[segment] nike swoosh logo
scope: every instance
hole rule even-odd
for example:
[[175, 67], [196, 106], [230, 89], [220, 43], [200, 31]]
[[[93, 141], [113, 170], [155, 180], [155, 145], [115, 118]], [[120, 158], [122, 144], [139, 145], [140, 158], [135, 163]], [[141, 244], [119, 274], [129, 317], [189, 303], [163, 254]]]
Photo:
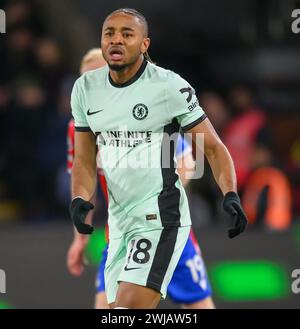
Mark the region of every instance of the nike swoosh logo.
[[126, 271], [128, 271], [136, 269], [140, 269], [140, 267], [135, 267], [129, 268], [128, 269], [127, 264], [124, 269]]
[[87, 114], [88, 115], [92, 115], [103, 111], [103, 109], [97, 111], [91, 112], [90, 109], [88, 109]]

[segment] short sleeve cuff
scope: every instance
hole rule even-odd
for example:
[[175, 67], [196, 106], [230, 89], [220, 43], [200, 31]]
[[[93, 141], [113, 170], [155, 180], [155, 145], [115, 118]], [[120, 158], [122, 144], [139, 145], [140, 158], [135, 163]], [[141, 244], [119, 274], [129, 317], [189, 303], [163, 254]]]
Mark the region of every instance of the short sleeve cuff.
[[208, 115], [204, 114], [202, 115], [197, 119], [191, 123], [190, 123], [187, 125], [181, 127], [182, 131], [185, 132], [191, 129], [196, 126], [196, 125], [200, 123], [205, 119], [208, 117], [206, 116]]
[[80, 132], [90, 132], [93, 131], [89, 128], [91, 127], [86, 126], [88, 127], [76, 127], [75, 125], [75, 131]]

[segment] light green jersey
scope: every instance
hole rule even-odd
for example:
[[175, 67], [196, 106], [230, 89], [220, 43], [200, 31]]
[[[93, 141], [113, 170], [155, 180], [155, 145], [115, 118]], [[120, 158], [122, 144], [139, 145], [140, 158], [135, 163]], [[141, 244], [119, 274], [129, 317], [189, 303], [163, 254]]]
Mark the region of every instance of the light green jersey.
[[183, 79], [179, 75], [145, 61], [135, 76], [124, 84], [117, 84], [113, 82], [109, 74], [108, 66], [83, 74], [74, 84], [71, 100], [72, 112], [75, 122], [75, 131], [92, 131], [97, 137], [101, 163], [107, 183], [109, 196], [109, 214], [119, 223], [115, 226], [123, 232], [148, 223], [152, 225], [161, 227], [190, 225], [190, 221], [185, 193], [176, 171], [174, 152], [177, 146], [168, 142], [170, 135], [173, 141], [177, 141], [177, 136], [172, 135], [179, 132], [180, 126], [183, 131], [188, 130], [205, 119], [206, 115], [200, 107], [193, 88]]

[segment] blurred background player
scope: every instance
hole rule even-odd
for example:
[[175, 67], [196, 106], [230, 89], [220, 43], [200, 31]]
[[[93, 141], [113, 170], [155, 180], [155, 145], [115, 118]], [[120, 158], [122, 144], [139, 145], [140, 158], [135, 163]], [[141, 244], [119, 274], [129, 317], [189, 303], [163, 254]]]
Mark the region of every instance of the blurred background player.
[[[215, 307], [211, 297], [211, 287], [207, 277], [205, 266], [202, 258], [200, 249], [192, 230], [168, 288], [168, 295], [174, 302], [182, 305], [182, 307], [192, 309], [210, 309]], [[75, 229], [74, 234], [74, 238], [69, 250], [67, 258], [67, 265], [69, 270], [72, 275], [79, 276], [82, 274], [84, 266], [84, 254], [85, 248], [88, 242], [89, 236], [80, 234]], [[176, 152], [177, 164], [177, 169], [184, 186], [187, 186], [194, 170], [194, 161], [192, 155], [191, 148], [187, 141], [179, 135]], [[100, 309], [108, 307], [105, 291], [104, 274], [105, 263], [107, 258], [107, 245], [103, 251], [102, 256], [97, 275], [96, 286], [97, 292], [95, 302], [95, 307]], [[80, 69], [81, 74], [87, 71], [102, 67], [106, 65], [100, 48], [96, 48], [91, 50], [83, 57]], [[68, 170], [71, 174], [74, 154], [74, 122], [72, 119], [69, 124], [68, 135]], [[108, 202], [105, 178], [99, 169], [98, 174], [100, 185], [106, 201]], [[92, 224], [93, 211], [88, 213], [86, 222]], [[96, 199], [94, 195], [93, 202], [94, 204]]]

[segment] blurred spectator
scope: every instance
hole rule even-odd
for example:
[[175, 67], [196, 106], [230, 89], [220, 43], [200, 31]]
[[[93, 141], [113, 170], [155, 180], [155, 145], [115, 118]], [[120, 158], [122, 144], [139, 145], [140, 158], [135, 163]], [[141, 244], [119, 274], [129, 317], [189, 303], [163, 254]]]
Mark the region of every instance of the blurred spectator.
[[244, 209], [248, 217], [250, 224], [258, 224], [263, 222], [264, 226], [272, 230], [284, 230], [289, 228], [292, 220], [292, 195], [290, 183], [286, 175], [276, 164], [274, 153], [269, 145], [263, 143], [259, 143], [254, 146], [250, 165], [253, 169], [245, 184], [244, 188], [243, 203]]
[[32, 31], [26, 27], [19, 27], [11, 30], [12, 31], [8, 34], [7, 42], [7, 46], [5, 50], [3, 55], [4, 59], [7, 64], [3, 68], [3, 72], [6, 81], [10, 81], [14, 80], [23, 75], [30, 74], [34, 71], [34, 65], [33, 52], [32, 48], [34, 39]]
[[40, 78], [43, 83], [43, 87], [47, 92], [47, 96], [48, 100], [53, 104], [50, 105], [54, 106], [57, 99], [59, 95], [59, 82], [62, 80], [66, 73], [66, 71], [63, 66], [61, 55], [61, 51], [56, 41], [49, 38], [42, 38], [37, 40], [34, 47], [35, 55], [35, 72]]
[[[66, 143], [67, 127], [71, 116], [70, 109], [70, 98], [71, 90], [74, 80], [72, 77], [66, 77], [59, 87], [59, 97], [57, 107], [57, 111], [48, 111], [43, 126], [43, 132], [39, 140], [37, 154], [42, 172], [47, 180], [47, 187], [45, 187], [45, 199], [47, 202], [47, 210], [50, 215], [56, 216], [60, 211], [59, 206], [63, 206], [62, 212], [67, 209], [67, 205], [60, 200], [66, 201], [69, 194], [69, 185], [68, 175], [66, 169], [66, 151], [67, 147]], [[68, 189], [67, 195], [61, 199], [61, 195]]]
[[57, 111], [50, 111], [45, 115], [45, 119], [43, 125], [43, 132], [39, 140], [38, 147], [38, 155], [43, 169], [47, 171], [54, 170], [54, 171], [58, 169], [61, 164], [65, 166], [66, 160], [66, 139], [68, 122], [71, 116], [70, 107], [70, 98], [71, 90], [74, 79], [70, 77], [66, 77], [59, 87], [60, 93], [57, 106]]
[[16, 25], [23, 24], [30, 21], [31, 11], [30, 1], [27, 2], [19, 0], [11, 0], [5, 7], [5, 9], [7, 17], [7, 27], [9, 28]]
[[45, 187], [39, 161], [37, 157], [37, 146], [43, 130], [46, 104], [46, 99], [44, 90], [34, 81], [25, 79], [17, 85], [14, 99], [8, 115], [9, 117], [8, 121], [10, 129], [7, 138], [8, 148], [7, 153], [8, 165], [6, 171], [9, 184], [13, 196], [23, 201], [26, 208], [30, 214], [34, 215], [30, 210], [40, 209], [37, 205], [41, 201]]
[[25, 26], [32, 31], [34, 31], [35, 35], [41, 35], [45, 33], [45, 23], [44, 14], [42, 6], [42, 2], [37, 0], [11, 0], [7, 1], [3, 1], [6, 3], [3, 7], [6, 13], [6, 19], [7, 29], [10, 33], [11, 28]]
[[0, 85], [0, 121], [2, 126], [0, 132], [0, 176], [4, 177], [3, 176], [5, 172], [5, 168], [7, 167], [7, 161], [6, 157], [7, 149], [7, 143], [6, 136], [8, 136], [9, 132], [9, 109], [11, 102], [11, 93], [8, 86], [4, 85]]
[[208, 92], [204, 92], [200, 93], [199, 98], [200, 102], [213, 126], [220, 136], [222, 136], [223, 132], [224, 129], [228, 122], [230, 117], [229, 112], [225, 103], [221, 96], [215, 92], [211, 91], [206, 91]]
[[251, 159], [253, 155], [253, 149], [255, 145], [257, 136], [259, 135], [262, 130], [266, 129], [267, 121], [265, 113], [258, 107], [254, 105], [252, 95], [249, 89], [243, 86], [239, 86], [232, 89], [230, 93], [230, 104], [234, 112], [234, 116], [227, 126], [224, 132], [223, 140], [229, 151], [233, 159], [237, 175], [238, 185], [239, 191], [243, 188], [249, 175], [251, 168]]

